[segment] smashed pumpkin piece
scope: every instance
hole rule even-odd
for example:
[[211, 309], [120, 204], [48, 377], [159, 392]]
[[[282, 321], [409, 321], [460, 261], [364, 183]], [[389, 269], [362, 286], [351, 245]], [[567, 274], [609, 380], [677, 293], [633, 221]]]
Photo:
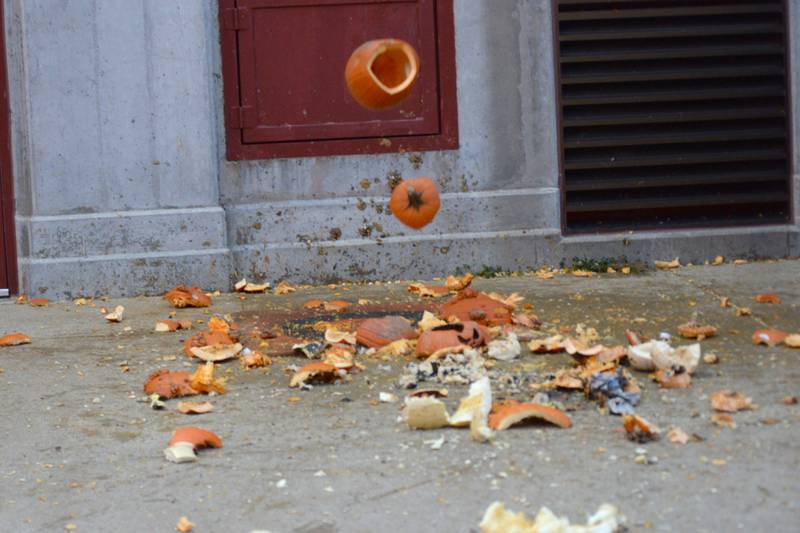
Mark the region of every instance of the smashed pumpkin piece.
[[118, 323], [122, 321], [124, 314], [125, 309], [124, 306], [119, 305], [115, 307], [113, 312], [106, 314], [104, 318], [109, 322]]
[[426, 331], [434, 328], [440, 326], [447, 324], [447, 322], [437, 317], [432, 313], [428, 311], [424, 311], [422, 318], [418, 321], [417, 326], [420, 331]]
[[263, 293], [270, 287], [270, 283], [258, 284], [248, 282], [244, 277], [243, 279], [233, 285], [236, 292], [253, 293]]
[[348, 371], [352, 369], [355, 365], [354, 359], [355, 353], [354, 349], [352, 347], [345, 344], [336, 344], [326, 349], [322, 355], [322, 362], [330, 365], [337, 369]]
[[450, 294], [450, 290], [445, 286], [439, 286], [427, 285], [420, 283], [411, 283], [408, 287], [408, 292], [417, 294], [421, 297], [428, 297], [437, 298], [446, 296]]
[[421, 334], [417, 341], [417, 353], [418, 357], [426, 357], [445, 349], [458, 347], [464, 345], [475, 347], [485, 344], [486, 340], [486, 334], [477, 323], [470, 321], [462, 323], [448, 324], [436, 327]]
[[401, 357], [413, 354], [416, 350], [416, 341], [404, 339], [400, 339], [378, 349], [374, 355], [379, 357], [386, 356], [397, 356]]
[[285, 281], [281, 281], [274, 289], [275, 294], [282, 295], [291, 293], [296, 292], [297, 288]]
[[172, 306], [177, 308], [196, 307], [207, 307], [211, 305], [211, 298], [205, 294], [202, 290], [196, 287], [190, 287], [182, 285], [169, 291], [164, 295], [164, 299], [168, 301]]
[[0, 337], [0, 347], [9, 346], [14, 346], [31, 343], [31, 338], [27, 335], [19, 332], [15, 332]]
[[401, 316], [387, 316], [380, 318], [369, 318], [360, 323], [356, 332], [356, 339], [359, 344], [372, 348], [380, 348], [398, 340], [407, 339], [409, 340], [417, 338], [417, 332], [411, 327], [411, 323], [405, 318]]
[[692, 321], [681, 325], [678, 327], [678, 331], [681, 336], [685, 338], [701, 340], [715, 336], [717, 332], [717, 328], [710, 325], [701, 325]]
[[491, 429], [496, 430], [504, 430], [516, 424], [524, 421], [533, 419], [546, 421], [561, 428], [568, 428], [572, 426], [572, 421], [565, 413], [558, 409], [549, 406], [536, 403], [526, 403], [510, 400], [505, 402], [501, 402], [493, 405], [489, 418], [488, 424]]
[[445, 304], [442, 308], [440, 315], [446, 317], [455, 317], [462, 322], [470, 320], [490, 326], [511, 324], [511, 318], [514, 307], [506, 303], [497, 300], [483, 293], [478, 293], [470, 288], [459, 293], [456, 297]]
[[155, 326], [154, 331], [159, 332], [173, 332], [182, 329], [187, 330], [192, 329], [193, 325], [191, 320], [176, 320], [168, 319], [166, 320], [161, 320], [156, 322]]
[[754, 297], [754, 300], [759, 303], [781, 304], [780, 296], [776, 294], [767, 293], [759, 294]]
[[178, 403], [177, 407], [178, 411], [184, 414], [203, 414], [211, 412], [213, 410], [213, 406], [209, 401], [201, 402], [193, 402], [183, 401]]
[[407, 397], [405, 401], [405, 405], [403, 414], [407, 425], [410, 429], [438, 429], [449, 425], [450, 423], [445, 404], [439, 400], [430, 396], [422, 397]]
[[474, 279], [474, 275], [471, 273], [467, 273], [462, 276], [458, 277], [450, 275], [446, 278], [445, 283], [446, 288], [452, 291], [459, 291], [464, 289], [468, 287]]
[[800, 348], [800, 333], [795, 334], [791, 334], [786, 336], [783, 341], [784, 345], [793, 348]]
[[217, 344], [200, 347], [192, 347], [190, 350], [193, 356], [207, 362], [219, 362], [234, 358], [242, 351], [243, 347], [239, 342], [234, 344]]
[[271, 365], [272, 361], [269, 357], [258, 351], [253, 351], [248, 348], [244, 348], [240, 354], [240, 364], [242, 368], [247, 369], [259, 368]]
[[457, 427], [469, 426], [471, 439], [478, 442], [486, 442], [492, 440], [495, 432], [489, 427], [489, 417], [492, 407], [492, 392], [488, 377], [482, 377], [470, 385], [468, 396], [461, 400], [457, 410], [450, 419], [450, 425]]
[[556, 375], [555, 379], [553, 382], [553, 386], [560, 389], [573, 390], [583, 390], [585, 386], [584, 380], [574, 375], [567, 370], [560, 370]]
[[50, 302], [50, 300], [46, 298], [33, 298], [28, 301], [28, 302], [31, 306], [38, 307], [45, 307], [49, 306]]
[[182, 427], [175, 430], [164, 452], [165, 458], [171, 462], [180, 463], [197, 461], [196, 450], [202, 448], [208, 447], [219, 448], [223, 447], [222, 440], [215, 434], [211, 431], [195, 427]]
[[322, 362], [315, 362], [304, 365], [292, 376], [290, 383], [290, 387], [294, 388], [315, 383], [329, 383], [339, 378], [339, 375], [335, 366]]
[[533, 521], [528, 520], [523, 513], [514, 513], [508, 510], [499, 502], [494, 502], [486, 511], [479, 525], [482, 533], [612, 533], [623, 530], [625, 520], [616, 507], [610, 504], [602, 504], [595, 513], [589, 517], [586, 525], [571, 525], [568, 519], [564, 517], [559, 517], [546, 507], [541, 508]]
[[722, 427], [726, 427], [732, 429], [736, 429], [736, 424], [733, 418], [730, 414], [720, 413], [716, 413], [711, 416], [711, 422], [715, 425]]
[[343, 343], [355, 345], [357, 341], [356, 333], [345, 331], [340, 331], [334, 327], [330, 327], [325, 330], [324, 337], [326, 342], [330, 344]]
[[226, 391], [224, 378], [214, 379], [214, 374], [215, 366], [213, 362], [208, 362], [203, 365], [199, 366], [190, 379], [190, 387], [199, 392], [207, 393], [214, 392], [218, 394], [224, 394]]
[[656, 426], [638, 415], [632, 414], [623, 415], [623, 425], [629, 439], [639, 442], [644, 442], [658, 439], [660, 434], [660, 429]]
[[767, 329], [760, 329], [755, 331], [752, 336], [752, 340], [753, 344], [758, 345], [763, 344], [769, 347], [773, 347], [783, 342], [789, 334], [780, 330], [769, 328]]
[[657, 269], [670, 269], [679, 268], [681, 265], [677, 257], [671, 261], [663, 261], [657, 260], [654, 262]]
[[177, 524], [175, 529], [181, 533], [188, 533], [194, 529], [196, 525], [190, 521], [186, 516], [182, 516], [179, 520]]
[[528, 344], [529, 350], [533, 353], [556, 353], [565, 351], [565, 338], [561, 335], [556, 335], [541, 339], [537, 339], [531, 340]]
[[714, 410], [721, 412], [734, 413], [743, 410], [748, 410], [753, 408], [752, 399], [741, 394], [730, 390], [720, 390], [712, 395], [710, 401]]
[[667, 433], [667, 437], [670, 442], [678, 444], [687, 444], [689, 441], [689, 435], [679, 427], [674, 427]]
[[229, 323], [225, 320], [216, 316], [212, 316], [208, 321], [208, 331], [213, 332], [219, 332], [227, 334], [229, 333], [231, 328]]
[[183, 396], [189, 396], [198, 394], [198, 391], [191, 386], [191, 377], [189, 373], [181, 371], [174, 372], [167, 369], [159, 369], [150, 375], [144, 385], [144, 392], [148, 395], [156, 394], [162, 398], [168, 399]]
[[309, 309], [314, 309], [322, 307], [324, 305], [324, 301], [317, 299], [307, 300], [303, 305], [303, 307]]
[[195, 357], [191, 349], [196, 348], [217, 345], [232, 344], [236, 343], [235, 339], [226, 333], [220, 332], [202, 331], [191, 337], [184, 342], [183, 351], [189, 357]]
[[655, 374], [655, 379], [661, 388], [667, 389], [688, 388], [691, 384], [691, 377], [689, 373], [685, 371], [683, 372], [675, 372], [670, 369], [658, 369]]
[[196, 449], [208, 447], [217, 448], [223, 448], [222, 440], [214, 432], [198, 427], [180, 427], [175, 430], [168, 444], [170, 446], [183, 442], [192, 444]]
[[330, 312], [339, 312], [345, 309], [350, 306], [350, 303], [340, 300], [334, 300], [332, 301], [324, 302], [323, 307], [324, 310]]

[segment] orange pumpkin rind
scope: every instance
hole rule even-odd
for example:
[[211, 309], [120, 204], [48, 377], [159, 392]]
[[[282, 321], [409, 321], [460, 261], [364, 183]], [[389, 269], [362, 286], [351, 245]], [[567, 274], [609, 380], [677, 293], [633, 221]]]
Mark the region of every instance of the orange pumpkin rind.
[[211, 305], [211, 298], [206, 295], [202, 290], [196, 287], [190, 287], [182, 285], [169, 291], [164, 295], [164, 299], [168, 301], [172, 306], [177, 308], [196, 307], [207, 307]]
[[772, 347], [782, 343], [790, 334], [780, 330], [768, 328], [769, 329], [760, 329], [755, 331], [752, 336], [752, 342], [756, 345], [763, 344]]
[[572, 426], [572, 421], [565, 413], [556, 408], [536, 403], [524, 403], [511, 401], [495, 404], [489, 417], [489, 427], [494, 430], [504, 430], [514, 425], [526, 420], [535, 419], [543, 420], [559, 427], [564, 428], [568, 428]]
[[161, 369], [151, 373], [143, 387], [145, 394], [149, 395], [156, 394], [160, 397], [167, 399], [184, 396], [189, 396], [199, 394], [191, 385], [191, 377], [189, 373], [181, 371], [173, 372], [166, 369]]
[[294, 388], [313, 383], [328, 383], [334, 381], [339, 377], [336, 367], [330, 364], [322, 362], [315, 362], [302, 366], [292, 377], [290, 383], [290, 387]]
[[15, 332], [0, 337], [0, 347], [9, 346], [14, 346], [31, 343], [31, 338], [27, 335], [19, 332]]

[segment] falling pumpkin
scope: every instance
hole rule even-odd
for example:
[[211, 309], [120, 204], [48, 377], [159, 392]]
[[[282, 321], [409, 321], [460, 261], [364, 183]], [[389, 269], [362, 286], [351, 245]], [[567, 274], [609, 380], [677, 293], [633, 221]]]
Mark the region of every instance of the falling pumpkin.
[[366, 42], [357, 48], [351, 55], [345, 68], [345, 78], [349, 92], [360, 105], [369, 110], [384, 110], [398, 105], [409, 95], [415, 84], [419, 71], [420, 61], [415, 49], [405, 41], [394, 39], [379, 39]]
[[440, 207], [440, 200], [438, 190], [433, 180], [427, 177], [405, 180], [393, 189], [389, 205], [392, 212], [402, 223], [414, 229], [419, 229], [430, 223], [436, 215]]

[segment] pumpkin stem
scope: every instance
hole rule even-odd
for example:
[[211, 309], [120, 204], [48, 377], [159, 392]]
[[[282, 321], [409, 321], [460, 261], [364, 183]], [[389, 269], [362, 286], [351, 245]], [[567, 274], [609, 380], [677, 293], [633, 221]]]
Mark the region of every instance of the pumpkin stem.
[[418, 210], [422, 207], [423, 203], [422, 194], [416, 191], [412, 186], [408, 186], [407, 189], [408, 203], [409, 207]]

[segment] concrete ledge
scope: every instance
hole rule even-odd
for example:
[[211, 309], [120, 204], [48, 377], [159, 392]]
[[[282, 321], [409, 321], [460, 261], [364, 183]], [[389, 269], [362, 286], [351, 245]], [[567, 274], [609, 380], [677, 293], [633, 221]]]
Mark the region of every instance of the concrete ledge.
[[699, 263], [721, 255], [727, 259], [738, 258], [781, 258], [794, 255], [792, 248], [792, 242], [797, 240], [798, 227], [789, 225], [772, 226], [692, 230], [674, 230], [659, 232], [647, 232], [600, 235], [574, 236], [562, 238], [552, 251], [554, 257], [566, 259], [590, 257], [615, 257], [626, 256], [629, 260], [649, 262], [658, 259], [667, 261], [679, 256], [682, 263], [690, 262]]
[[53, 299], [73, 298], [83, 296], [119, 296], [158, 295], [179, 284], [191, 284], [210, 290], [227, 290], [229, 286], [228, 274], [230, 269], [229, 251], [225, 249], [187, 250], [175, 252], [156, 252], [140, 254], [120, 254], [71, 258], [45, 259], [24, 259], [19, 262], [23, 275], [23, 291], [31, 295], [44, 296]]
[[231, 206], [227, 209], [229, 234], [233, 246], [270, 243], [301, 243], [343, 239], [382, 238], [407, 236], [415, 238], [444, 234], [508, 231], [552, 227], [558, 220], [558, 190], [553, 188], [541, 188], [442, 194], [442, 209], [433, 223], [418, 232], [405, 227], [387, 212], [388, 197], [378, 196], [264, 203]]
[[286, 279], [290, 281], [324, 283], [340, 280], [404, 279], [430, 277], [450, 272], [461, 266], [479, 269], [482, 265], [497, 266], [510, 270], [528, 269], [540, 262], [539, 254], [545, 249], [545, 240], [558, 238], [558, 230], [547, 229], [494, 232], [388, 237], [380, 243], [369, 239], [355, 239], [309, 243], [280, 243], [232, 247], [235, 276], [245, 275], [252, 278], [273, 280]]
[[18, 232], [29, 253], [19, 261], [22, 292], [57, 299], [68, 297], [105, 295], [114, 296], [131, 296], [143, 294], [158, 294], [177, 284], [188, 283], [211, 289], [227, 289], [230, 267], [224, 209], [217, 207], [145, 210], [50, 216], [18, 217]]
[[272, 243], [235, 246], [231, 249], [235, 277], [244, 275], [256, 279], [300, 281], [322, 283], [338, 280], [361, 280], [427, 278], [447, 274], [462, 266], [474, 270], [480, 270], [484, 265], [509, 270], [522, 270], [544, 266], [558, 266], [563, 260], [567, 265], [575, 258], [626, 257], [630, 260], [650, 263], [654, 260], [680, 257], [682, 262], [700, 263], [721, 254], [727, 258], [751, 258], [784, 257], [792, 255], [792, 243], [798, 243], [798, 229], [792, 225], [774, 227], [662, 232], [562, 237], [559, 230], [550, 229], [387, 237], [380, 243], [367, 239], [354, 239], [301, 243]]
[[200, 207], [196, 208], [145, 210], [50, 216], [17, 217], [17, 222], [27, 240], [30, 259], [89, 257], [116, 254], [132, 254], [168, 251], [173, 252], [185, 250], [212, 250], [226, 247], [225, 212], [221, 207]]

